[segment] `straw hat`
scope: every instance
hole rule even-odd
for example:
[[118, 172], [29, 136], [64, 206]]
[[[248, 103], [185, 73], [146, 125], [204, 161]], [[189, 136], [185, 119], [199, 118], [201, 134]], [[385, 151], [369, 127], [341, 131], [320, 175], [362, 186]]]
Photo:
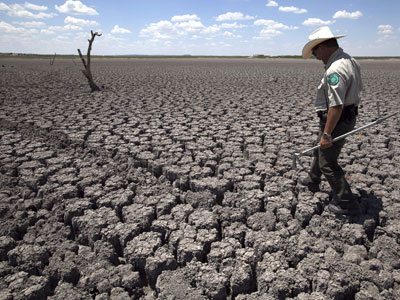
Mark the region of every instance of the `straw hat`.
[[335, 36], [333, 34], [328, 26], [324, 26], [317, 29], [309, 35], [309, 41], [304, 47], [302, 51], [302, 54], [303, 58], [310, 58], [312, 54], [312, 49], [317, 45], [325, 41], [333, 38], [338, 39], [344, 37], [345, 37], [345, 35], [341, 35]]

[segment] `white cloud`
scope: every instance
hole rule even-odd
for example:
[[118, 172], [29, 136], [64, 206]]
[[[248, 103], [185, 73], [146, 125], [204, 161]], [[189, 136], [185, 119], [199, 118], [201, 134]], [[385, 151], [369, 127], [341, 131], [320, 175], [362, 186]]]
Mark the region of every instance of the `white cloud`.
[[233, 22], [235, 23], [222, 23], [220, 26], [220, 28], [231, 29], [237, 29], [249, 27], [247, 25], [241, 24], [237, 24], [237, 22]]
[[[390, 35], [385, 35], [375, 41], [378, 43], [383, 43], [388, 42], [392, 43], [398, 39], [393, 35], [389, 34]], [[397, 57], [397, 54], [396, 55]]]
[[16, 27], [10, 24], [3, 21], [0, 21], [0, 32], [6, 33], [19, 34], [33, 34], [39, 32], [35, 29], [27, 29], [19, 27]]
[[79, 15], [98, 15], [97, 11], [95, 9], [91, 8], [88, 7], [81, 2], [82, 1], [67, 0], [62, 6], [55, 5], [56, 10], [60, 12], [61, 13]]
[[32, 21], [30, 22], [14, 22], [12, 23], [17, 24], [25, 27], [32, 28], [37, 28], [44, 27], [46, 24], [44, 22]]
[[173, 45], [171, 41], [165, 41], [164, 44], [165, 47], [171, 47]]
[[393, 28], [391, 25], [379, 25], [378, 28], [378, 34], [385, 35], [389, 35], [394, 33]]
[[111, 33], [126, 34], [131, 33], [131, 31], [127, 29], [122, 28], [117, 25], [115, 25], [113, 29], [112, 28]]
[[[195, 14], [191, 15], [187, 14], [185, 15], [180, 15], [172, 17], [171, 21], [163, 20], [156, 23], [152, 23], [145, 28], [140, 31], [140, 37], [151, 37], [153, 41], [161, 39], [169, 39], [176, 38], [180, 36], [184, 36], [190, 33], [198, 32], [203, 34], [207, 29], [201, 22], [199, 17]], [[196, 35], [193, 36], [197, 37]]]
[[64, 30], [68, 30], [77, 31], [84, 29], [80, 26], [79, 26], [72, 24], [67, 24], [64, 26]]
[[223, 34], [224, 37], [227, 38], [240, 38], [243, 36], [233, 34], [232, 32], [225, 31]]
[[152, 37], [156, 39], [165, 39], [172, 38], [177, 36], [178, 32], [174, 24], [168, 21], [163, 20], [156, 23], [152, 23], [145, 28], [140, 31], [140, 36], [143, 37]]
[[258, 37], [254, 37], [254, 39], [263, 39], [261, 40], [271, 39], [282, 34], [283, 34], [283, 32], [279, 30], [296, 30], [299, 28], [295, 26], [288, 26], [278, 22], [271, 20], [259, 19], [254, 22], [255, 27], [256, 26], [265, 26], [265, 28], [261, 30]]
[[266, 5], [268, 7], [277, 7], [278, 5], [278, 3], [274, 1], [270, 0]]
[[10, 7], [4, 3], [2, 2], [0, 2], [0, 10], [10, 10]]
[[42, 11], [46, 11], [48, 8], [45, 6], [41, 6], [37, 5], [27, 2], [25, 2], [24, 5], [24, 7], [31, 10]]
[[37, 19], [51, 18], [55, 16], [56, 16], [56, 14], [50, 13], [51, 14], [41, 12], [37, 14], [35, 14], [29, 11], [22, 6], [18, 4], [14, 4], [10, 6], [7, 13], [9, 16], [16, 17], [28, 18]]
[[259, 19], [254, 22], [254, 25], [259, 26], [265, 26], [270, 29], [280, 29], [291, 30], [295, 30], [299, 28], [295, 26], [288, 26], [281, 23], [275, 22], [277, 21], [271, 20]]
[[42, 34], [46, 35], [50, 35], [55, 34], [55, 32], [48, 29], [43, 29], [39, 32]]
[[194, 32], [199, 31], [205, 28], [205, 27], [200, 21], [190, 20], [188, 21], [175, 24], [176, 27], [184, 30], [187, 32]]
[[173, 25], [177, 31], [178, 34], [183, 35], [187, 33], [188, 32], [197, 32], [203, 30], [205, 27], [200, 20], [200, 18], [195, 14], [191, 14], [193, 15], [185, 14], [187, 15], [182, 15], [171, 17], [171, 21], [175, 23]]
[[[152, 23], [140, 31], [140, 37], [146, 37], [154, 39], [152, 40], [167, 39], [172, 39], [176, 38], [180, 36], [186, 36], [195, 33], [212, 36], [220, 33], [222, 26], [214, 25], [206, 27], [201, 23], [203, 22], [198, 21], [194, 19], [183, 22], [178, 22], [174, 23], [166, 20], [160, 21], [156, 23]], [[235, 23], [229, 28], [233, 28], [235, 26], [240, 27]], [[193, 35], [192, 38], [193, 40], [193, 36], [198, 37], [197, 35]]]
[[291, 6], [287, 7], [281, 7], [283, 6], [279, 7], [279, 11], [284, 12], [292, 12], [296, 14], [300, 14], [307, 13], [307, 10], [306, 9], [302, 9], [295, 7]]
[[67, 24], [64, 26], [51, 26], [47, 29], [50, 31], [78, 31], [83, 29], [82, 27], [72, 24]]
[[312, 27], [317, 26], [321, 26], [330, 25], [334, 23], [334, 21], [325, 21], [321, 19], [317, 18], [309, 18], [301, 24]]
[[64, 21], [65, 24], [70, 24], [78, 26], [99, 26], [99, 23], [95, 21], [86, 20], [78, 18], [70, 17], [72, 16], [67, 16]]
[[[98, 43], [102, 42], [102, 45], [110, 45], [111, 42], [113, 46], [117, 46], [117, 47], [121, 46], [121, 42], [125, 44], [128, 40], [125, 38], [114, 34], [110, 34], [104, 33], [103, 35], [102, 33], [102, 38], [101, 42], [99, 39]], [[117, 42], [120, 44], [115, 44], [113, 43]]]
[[197, 21], [201, 19], [195, 14], [192, 14], [192, 15], [187, 14], [185, 15], [181, 15], [172, 17], [171, 20], [173, 22], [181, 22], [190, 21], [192, 20]]
[[[224, 23], [220, 25], [216, 24], [209, 26], [205, 26], [197, 15], [184, 15], [171, 17], [171, 21], [164, 20], [154, 23], [148, 25], [140, 31], [140, 37], [150, 38], [153, 41], [164, 39], [175, 39], [186, 35], [190, 39], [197, 39], [201, 36], [205, 36], [204, 39], [211, 39], [218, 35], [227, 38], [239, 38], [240, 36], [228, 31], [222, 31], [222, 29], [238, 29], [248, 27], [247, 25], [242, 24], [238, 24], [238, 22]], [[249, 16], [245, 16], [240, 13], [229, 13], [220, 16], [220, 19], [226, 18], [230, 19], [235, 18], [239, 19], [254, 18]]]
[[215, 25], [211, 25], [213, 26], [206, 27], [202, 32], [204, 34], [210, 34], [210, 35], [218, 33], [221, 30], [219, 26]]
[[223, 34], [224, 37], [232, 37], [235, 35], [231, 32], [229, 32], [225, 31]]
[[229, 12], [218, 16], [216, 20], [219, 21], [231, 21], [246, 20], [250, 20], [254, 19], [254, 17], [247, 15], [243, 15], [243, 13], [239, 12]]
[[258, 39], [265, 40], [272, 39], [272, 38], [280, 35], [283, 34], [281, 31], [274, 29], [271, 28], [267, 28], [262, 30], [261, 31], [258, 37], [254, 37], [254, 39]]
[[334, 15], [333, 18], [336, 19], [340, 18], [349, 19], [356, 19], [360, 18], [363, 14], [359, 11], [353, 12], [348, 12], [345, 10], [341, 11], [337, 11]]
[[0, 32], [11, 33], [13, 33], [23, 31], [23, 29], [21, 28], [14, 27], [14, 26], [10, 24], [3, 21], [0, 21]]

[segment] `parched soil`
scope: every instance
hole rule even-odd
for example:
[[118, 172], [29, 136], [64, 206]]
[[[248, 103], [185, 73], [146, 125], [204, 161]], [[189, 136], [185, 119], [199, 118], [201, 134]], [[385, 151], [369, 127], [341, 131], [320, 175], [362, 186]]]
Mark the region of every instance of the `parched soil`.
[[[322, 62], [308, 60], [170, 59], [92, 60], [94, 79], [103, 90], [92, 94], [80, 70], [79, 61], [57, 59], [52, 67], [47, 60], [1, 59], [0, 66], [0, 300], [35, 299], [147, 299], [235, 299], [239, 300], [272, 299], [400, 299], [400, 136], [398, 115], [348, 138], [340, 158], [354, 193], [360, 197], [362, 214], [352, 217], [333, 215], [326, 208], [332, 197], [329, 185], [323, 180], [320, 192], [313, 194], [298, 182], [311, 163], [311, 156], [301, 158], [304, 169], [292, 170], [292, 153], [312, 146], [318, 130], [318, 120], [312, 104], [317, 84], [323, 71]], [[399, 110], [400, 61], [361, 61], [364, 90], [357, 127], [377, 119], [376, 101], [380, 102], [382, 116]]]

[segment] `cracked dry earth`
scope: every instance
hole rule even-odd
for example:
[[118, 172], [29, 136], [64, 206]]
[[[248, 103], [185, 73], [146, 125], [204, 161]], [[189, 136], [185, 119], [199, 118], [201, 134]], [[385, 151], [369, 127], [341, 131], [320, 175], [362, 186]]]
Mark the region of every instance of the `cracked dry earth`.
[[[297, 182], [306, 171], [292, 171], [292, 153], [312, 146], [318, 129], [317, 118], [310, 103], [323, 70], [322, 62], [296, 60], [184, 59], [94, 60], [92, 65], [95, 81], [104, 87], [101, 92], [91, 93], [78, 64], [71, 60], [57, 59], [52, 69], [47, 60], [2, 59], [0, 63], [0, 218], [0, 300], [35, 299], [65, 300], [70, 299], [189, 299], [235, 299], [239, 300], [274, 299], [400, 299], [400, 137], [398, 116], [347, 139], [341, 158], [354, 193], [360, 197], [362, 214], [352, 218], [333, 215], [325, 209], [332, 197], [328, 184], [324, 180], [320, 192], [313, 194]], [[399, 109], [400, 61], [361, 61], [364, 90], [357, 127], [376, 120], [376, 101], [381, 101], [382, 116]], [[311, 156], [302, 158], [305, 169], [310, 165]]]

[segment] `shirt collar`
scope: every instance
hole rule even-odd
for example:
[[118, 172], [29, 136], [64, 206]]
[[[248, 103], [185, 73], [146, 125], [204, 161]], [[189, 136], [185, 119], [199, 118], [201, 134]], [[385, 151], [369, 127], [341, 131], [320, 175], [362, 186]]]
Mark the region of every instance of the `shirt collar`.
[[328, 61], [325, 67], [326, 70], [330, 67], [333, 62], [343, 53], [343, 49], [339, 47], [331, 56]]

